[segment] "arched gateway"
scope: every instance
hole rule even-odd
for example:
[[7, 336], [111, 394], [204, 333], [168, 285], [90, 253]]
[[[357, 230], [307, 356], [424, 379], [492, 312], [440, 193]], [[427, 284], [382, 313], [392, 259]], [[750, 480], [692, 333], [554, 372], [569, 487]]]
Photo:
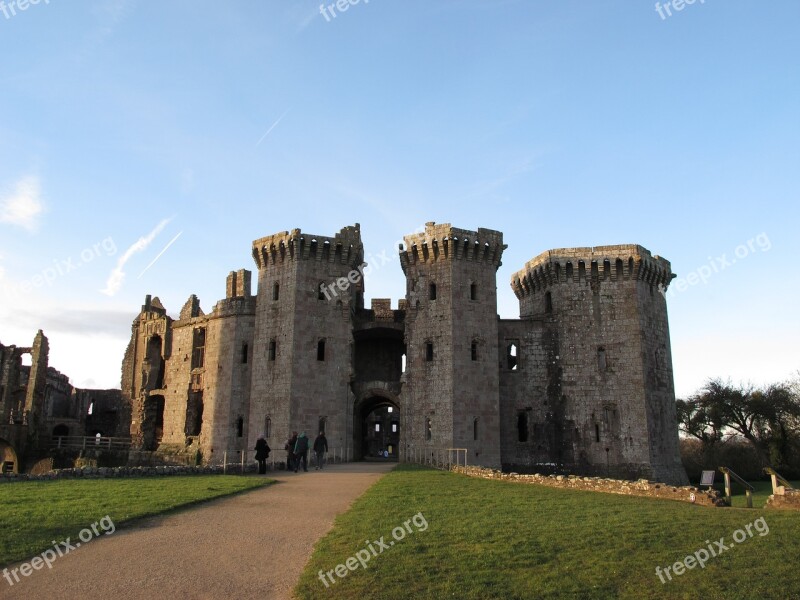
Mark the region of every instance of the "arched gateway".
[[358, 460], [377, 460], [394, 461], [398, 460], [402, 427], [399, 400], [392, 394], [384, 390], [370, 390], [361, 397], [355, 404], [353, 414], [353, 439], [354, 457]]

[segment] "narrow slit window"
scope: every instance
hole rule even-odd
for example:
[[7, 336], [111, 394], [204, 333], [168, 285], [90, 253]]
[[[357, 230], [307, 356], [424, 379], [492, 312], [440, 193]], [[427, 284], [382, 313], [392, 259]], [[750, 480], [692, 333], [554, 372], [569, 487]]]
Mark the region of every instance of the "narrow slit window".
[[269, 343], [269, 347], [268, 354], [269, 361], [275, 361], [276, 359], [276, 349], [277, 347], [276, 340], [272, 339]]
[[243, 437], [244, 426], [244, 422], [243, 417], [239, 416], [237, 420], [236, 425], [237, 437]]
[[273, 301], [277, 301], [279, 300], [280, 292], [280, 285], [277, 281], [273, 285]]
[[473, 440], [476, 441], [478, 440], [479, 432], [478, 418], [473, 419]]
[[434, 357], [434, 348], [433, 343], [427, 341], [426, 346], [426, 361], [430, 362], [433, 361]]
[[430, 441], [432, 438], [432, 426], [431, 419], [427, 417], [426, 422], [426, 440]]
[[598, 368], [601, 373], [607, 371], [607, 362], [606, 351], [604, 347], [600, 347], [597, 351]]
[[549, 314], [553, 312], [552, 293], [549, 291], [545, 293], [545, 312]]
[[470, 300], [475, 301], [477, 300], [477, 285], [473, 282], [470, 286]]
[[477, 361], [478, 359], [478, 346], [477, 342], [472, 342], [471, 347], [471, 360], [473, 361]]
[[325, 344], [326, 344], [325, 340], [320, 340], [318, 341], [317, 350], [317, 360], [320, 361], [325, 361]]
[[595, 436], [596, 442], [600, 442], [600, 426], [599, 424], [595, 424]]
[[429, 287], [429, 299], [434, 302], [437, 298], [437, 286], [435, 283], [431, 283]]
[[265, 417], [264, 426], [264, 434], [265, 438], [270, 438], [271, 436], [271, 419], [269, 416]]
[[517, 420], [517, 424], [518, 442], [528, 442], [528, 416], [526, 411], [522, 411], [518, 413]]
[[247, 343], [242, 344], [241, 364], [247, 364], [248, 362], [248, 355], [249, 347]]

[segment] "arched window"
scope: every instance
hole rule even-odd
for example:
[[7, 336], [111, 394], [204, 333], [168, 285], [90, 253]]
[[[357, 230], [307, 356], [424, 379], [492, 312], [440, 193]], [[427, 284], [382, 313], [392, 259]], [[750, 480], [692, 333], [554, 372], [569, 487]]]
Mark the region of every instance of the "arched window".
[[622, 280], [624, 275], [623, 268], [623, 263], [622, 259], [617, 258], [615, 264], [616, 273], [616, 277], [618, 280]]
[[271, 436], [271, 418], [268, 416], [266, 416], [264, 422], [264, 434], [265, 438], [270, 438]]
[[406, 372], [407, 364], [407, 356], [405, 352], [402, 354], [401, 361], [401, 373], [405, 373]]
[[318, 432], [324, 434], [326, 433], [327, 418], [325, 417], [320, 417], [318, 423]]
[[518, 349], [518, 341], [513, 341], [508, 344], [506, 352], [507, 366], [508, 370], [513, 371], [517, 371], [519, 362]]

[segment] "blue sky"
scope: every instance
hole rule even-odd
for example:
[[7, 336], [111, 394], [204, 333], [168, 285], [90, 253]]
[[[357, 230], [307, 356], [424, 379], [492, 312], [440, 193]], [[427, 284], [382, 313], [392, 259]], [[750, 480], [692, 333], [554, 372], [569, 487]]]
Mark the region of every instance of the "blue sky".
[[367, 297], [401, 298], [405, 291], [394, 242], [429, 221], [502, 230], [508, 247], [498, 277], [500, 315], [519, 316], [509, 277], [537, 253], [557, 247], [639, 243], [670, 260], [685, 287], [668, 295], [677, 394], [690, 394], [710, 376], [760, 383], [787, 379], [800, 369], [799, 283], [789, 259], [799, 253], [800, 134], [799, 3], [787, 1], [699, 0], [662, 18], [651, 2], [547, 2], [528, 0], [362, 0], [334, 17], [321, 15], [319, 1], [174, 2], [43, 0], [24, 9], [5, 0], [0, 19], [0, 342], [28, 346], [40, 326], [51, 339], [51, 363], [81, 386], [118, 387], [121, 360], [133, 320], [146, 294], [158, 295], [174, 317], [190, 293], [197, 293], [207, 313], [223, 295], [227, 271], [255, 267], [250, 256], [251, 240], [295, 227], [324, 236], [359, 221], [367, 252], [394, 258], [367, 279]]

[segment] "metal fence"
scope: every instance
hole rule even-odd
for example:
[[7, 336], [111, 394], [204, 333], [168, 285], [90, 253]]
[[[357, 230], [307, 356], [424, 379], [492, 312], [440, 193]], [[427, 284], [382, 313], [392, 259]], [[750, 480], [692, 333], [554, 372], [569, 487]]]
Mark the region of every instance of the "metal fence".
[[54, 449], [108, 450], [126, 451], [130, 449], [131, 443], [131, 438], [93, 436], [89, 437], [79, 436], [54, 436], [51, 441], [50, 447]]
[[449, 470], [455, 466], [467, 466], [467, 448], [446, 448], [424, 447], [407, 447], [405, 452], [401, 453], [401, 461], [425, 465], [436, 468]]
[[[254, 450], [242, 450], [244, 451], [223, 452], [221, 456], [217, 455], [208, 462], [209, 465], [222, 466], [226, 473], [248, 472], [257, 470], [257, 464]], [[325, 455], [323, 465], [340, 464], [352, 461], [352, 448], [339, 448], [333, 447]], [[275, 471], [285, 469], [287, 456], [286, 450], [272, 450], [266, 462], [269, 470]], [[309, 467], [316, 467], [316, 454], [309, 449], [307, 463]]]

